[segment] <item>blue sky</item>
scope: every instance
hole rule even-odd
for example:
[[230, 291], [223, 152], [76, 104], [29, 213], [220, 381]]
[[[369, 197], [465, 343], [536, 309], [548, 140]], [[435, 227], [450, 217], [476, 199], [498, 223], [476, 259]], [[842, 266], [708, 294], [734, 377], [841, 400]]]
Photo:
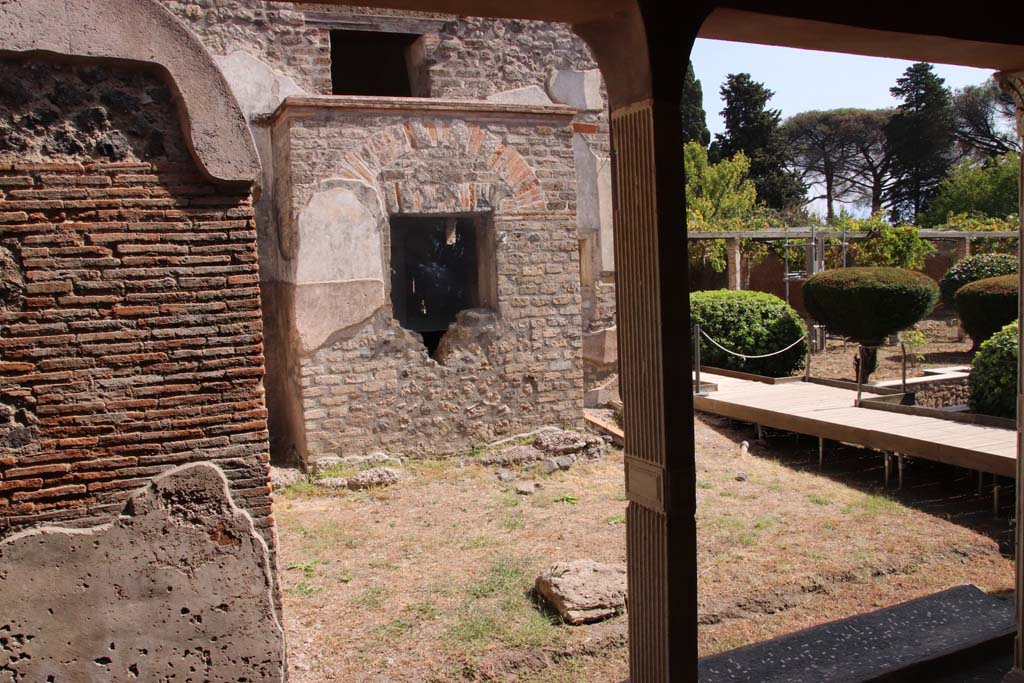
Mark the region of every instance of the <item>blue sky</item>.
[[[724, 131], [719, 113], [723, 105], [718, 91], [727, 74], [745, 72], [776, 93], [768, 106], [781, 110], [783, 119], [801, 111], [847, 107], [876, 108], [893, 106], [897, 104], [888, 91], [911, 62], [902, 60], [876, 58], [713, 40], [697, 39], [692, 58], [696, 75], [701, 81], [708, 124], [712, 134]], [[982, 69], [936, 64], [936, 72], [946, 80], [946, 86], [954, 89], [984, 82], [994, 72]]]

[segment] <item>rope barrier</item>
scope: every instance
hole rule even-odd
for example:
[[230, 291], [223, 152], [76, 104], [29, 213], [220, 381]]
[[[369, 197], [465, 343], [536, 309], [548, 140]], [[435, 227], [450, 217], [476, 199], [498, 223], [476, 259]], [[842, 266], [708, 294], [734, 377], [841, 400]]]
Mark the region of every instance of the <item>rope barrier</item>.
[[700, 330], [701, 335], [724, 352], [746, 360], [767, 358], [784, 353], [793, 348], [806, 339], [802, 336], [786, 347], [778, 351], [766, 354], [756, 355], [749, 355], [736, 352], [725, 347], [712, 338], [704, 331]]

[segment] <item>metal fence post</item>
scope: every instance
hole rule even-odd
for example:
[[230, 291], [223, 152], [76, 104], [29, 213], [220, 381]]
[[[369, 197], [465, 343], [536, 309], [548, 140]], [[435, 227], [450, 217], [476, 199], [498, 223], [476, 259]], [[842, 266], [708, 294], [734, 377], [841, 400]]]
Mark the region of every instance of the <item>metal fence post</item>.
[[694, 393], [697, 395], [702, 395], [701, 388], [701, 354], [700, 350], [701, 344], [701, 327], [699, 323], [694, 326], [694, 354], [695, 376], [695, 389]]

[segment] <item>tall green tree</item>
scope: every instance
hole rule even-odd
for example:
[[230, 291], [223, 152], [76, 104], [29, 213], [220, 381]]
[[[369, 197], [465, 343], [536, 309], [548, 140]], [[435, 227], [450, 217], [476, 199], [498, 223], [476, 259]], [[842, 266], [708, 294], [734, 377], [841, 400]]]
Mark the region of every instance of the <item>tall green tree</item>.
[[961, 154], [981, 160], [1021, 150], [1020, 140], [1015, 131], [1015, 106], [1010, 96], [1001, 92], [995, 81], [991, 79], [982, 84], [969, 86], [958, 90], [953, 97], [955, 120], [955, 135]]
[[684, 80], [681, 102], [681, 113], [684, 142], [696, 141], [706, 148], [710, 143], [711, 135], [706, 122], [706, 113], [703, 107], [703, 96], [701, 82], [695, 76], [692, 60], [688, 64]]
[[780, 126], [780, 111], [767, 108], [767, 103], [775, 94], [761, 83], [754, 81], [748, 73], [729, 74], [720, 91], [726, 107], [721, 111], [725, 121], [725, 133], [716, 134], [709, 151], [709, 157], [714, 162], [730, 158], [741, 151], [750, 161], [750, 177], [756, 188], [758, 196], [769, 208], [783, 210], [798, 207], [804, 203], [805, 189], [798, 176], [789, 167], [788, 147]]
[[888, 143], [892, 152], [897, 180], [893, 187], [891, 211], [894, 221], [912, 221], [916, 223], [937, 191], [940, 183], [955, 159], [954, 143], [955, 119], [950, 91], [944, 85], [944, 80], [936, 75], [931, 64], [920, 62], [909, 66], [889, 91], [901, 102], [886, 129]]
[[823, 198], [826, 203], [826, 220], [830, 225], [836, 218], [835, 204], [853, 196], [855, 188], [850, 179], [858, 152], [851, 134], [850, 113], [858, 110], [836, 109], [837, 110], [803, 112], [786, 120], [781, 129], [789, 145], [792, 165], [803, 181], [821, 189], [821, 194], [806, 197], [808, 202]]
[[888, 109], [870, 110], [849, 110], [846, 119], [845, 134], [850, 141], [853, 151], [844, 179], [849, 184], [852, 193], [859, 203], [870, 207], [873, 215], [889, 204], [895, 180], [893, 152], [888, 143], [886, 130], [895, 110]]
[[1019, 153], [1009, 152], [1001, 156], [993, 158], [986, 164], [981, 164], [969, 158], [965, 158], [956, 164], [941, 183], [928, 211], [922, 215], [921, 224], [926, 227], [932, 227], [948, 222], [953, 215], [964, 214], [970, 217], [987, 217], [1004, 219], [1018, 212]]

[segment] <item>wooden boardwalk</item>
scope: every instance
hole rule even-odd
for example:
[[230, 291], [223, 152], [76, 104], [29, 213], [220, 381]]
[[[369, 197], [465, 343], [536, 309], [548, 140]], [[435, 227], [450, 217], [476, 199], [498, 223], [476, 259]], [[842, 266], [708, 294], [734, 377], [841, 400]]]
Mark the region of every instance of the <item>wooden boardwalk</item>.
[[[932, 417], [895, 413], [855, 406], [856, 391], [806, 382], [768, 384], [703, 372], [701, 381], [716, 384], [719, 389], [704, 396], [694, 395], [695, 409], [742, 421], [859, 446], [953, 465], [1010, 478], [1015, 477], [1016, 431], [1009, 429], [950, 421]], [[865, 392], [864, 399], [875, 395]]]

